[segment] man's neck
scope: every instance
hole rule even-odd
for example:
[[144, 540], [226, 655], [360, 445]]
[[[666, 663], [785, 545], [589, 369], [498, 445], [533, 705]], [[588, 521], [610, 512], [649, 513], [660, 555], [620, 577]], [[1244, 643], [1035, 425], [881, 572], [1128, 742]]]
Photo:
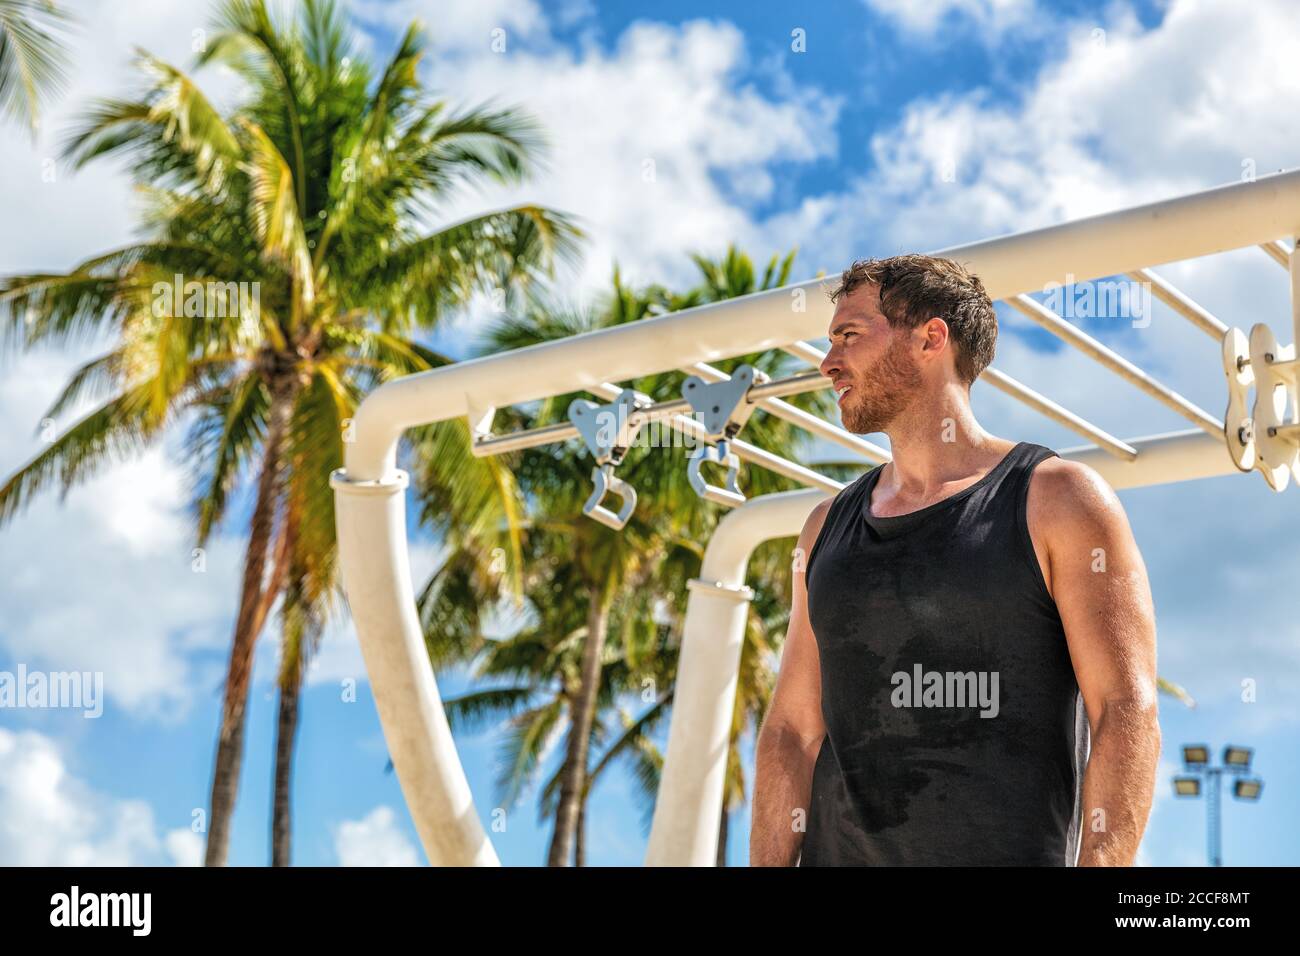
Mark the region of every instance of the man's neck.
[[892, 497], [896, 495], [908, 500], [922, 500], [942, 493], [947, 486], [972, 478], [976, 480], [998, 464], [1014, 444], [990, 434], [977, 421], [970, 407], [966, 389], [951, 385], [937, 400], [916, 403], [914, 412], [891, 424], [886, 433], [890, 439], [892, 460], [880, 480]]

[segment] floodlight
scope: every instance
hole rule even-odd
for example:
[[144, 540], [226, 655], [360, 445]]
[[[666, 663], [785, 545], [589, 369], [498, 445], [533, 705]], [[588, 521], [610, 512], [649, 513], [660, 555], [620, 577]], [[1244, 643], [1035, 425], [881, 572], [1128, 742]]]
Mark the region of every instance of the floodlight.
[[1262, 789], [1262, 780], [1251, 778], [1235, 780], [1234, 791], [1234, 795], [1237, 799], [1248, 800], [1259, 800]]
[[1229, 745], [1224, 749], [1223, 762], [1225, 767], [1236, 770], [1248, 770], [1253, 752], [1251, 748], [1240, 747]]

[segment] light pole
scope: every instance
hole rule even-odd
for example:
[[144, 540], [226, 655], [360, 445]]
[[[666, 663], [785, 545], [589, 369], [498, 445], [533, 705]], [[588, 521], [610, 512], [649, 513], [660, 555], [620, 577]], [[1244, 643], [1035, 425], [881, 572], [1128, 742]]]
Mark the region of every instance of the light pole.
[[1208, 846], [1210, 866], [1221, 866], [1220, 806], [1221, 802], [1220, 780], [1225, 771], [1234, 777], [1233, 796], [1240, 800], [1257, 801], [1262, 791], [1263, 781], [1256, 777], [1248, 777], [1253, 749], [1229, 745], [1224, 749], [1222, 766], [1211, 766], [1208, 745], [1186, 745], [1182, 747], [1185, 775], [1176, 776], [1173, 781], [1176, 797], [1200, 797], [1202, 777], [1206, 779]]

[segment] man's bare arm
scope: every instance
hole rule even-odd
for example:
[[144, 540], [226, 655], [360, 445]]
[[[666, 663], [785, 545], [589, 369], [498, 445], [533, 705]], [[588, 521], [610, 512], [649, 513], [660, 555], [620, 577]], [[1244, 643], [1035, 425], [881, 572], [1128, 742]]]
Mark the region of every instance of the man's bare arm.
[[806, 521], [798, 541], [794, 567], [792, 608], [773, 697], [758, 736], [750, 840], [750, 866], [794, 866], [798, 862], [809, 804], [813, 770], [825, 730], [821, 712], [821, 681], [818, 651], [808, 615], [804, 566], [823, 524], [832, 499], [819, 503]]
[[1050, 458], [1035, 469], [1030, 485], [1028, 507], [1031, 534], [1040, 534], [1047, 544], [1050, 589], [1058, 607], [1091, 729], [1091, 748], [1083, 785], [1083, 820], [1078, 866], [1132, 866], [1149, 815], [1161, 742], [1157, 708], [1155, 612], [1146, 570], [1124, 510], [1113, 490], [1095, 471], [1079, 463]]

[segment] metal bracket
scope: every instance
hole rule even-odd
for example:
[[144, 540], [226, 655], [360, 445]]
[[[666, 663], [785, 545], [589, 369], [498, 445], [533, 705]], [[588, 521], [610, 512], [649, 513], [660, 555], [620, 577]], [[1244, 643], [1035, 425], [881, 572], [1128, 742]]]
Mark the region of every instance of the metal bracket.
[[[692, 453], [688, 466], [688, 477], [693, 488], [700, 497], [723, 506], [734, 507], [744, 503], [745, 497], [738, 487], [739, 459], [730, 447], [730, 441], [743, 427], [757, 406], [748, 400], [749, 389], [754, 385], [770, 381], [766, 374], [747, 364], [736, 368], [730, 378], [716, 382], [707, 382], [698, 376], [689, 376], [683, 383], [682, 396], [691, 406], [707, 435], [716, 445], [702, 444]], [[728, 467], [724, 486], [710, 485], [701, 474], [701, 467], [707, 461]]]
[[[1258, 323], [1252, 327], [1248, 338], [1240, 329], [1228, 329], [1223, 338], [1223, 363], [1228, 382], [1229, 399], [1224, 421], [1225, 439], [1236, 468], [1245, 471], [1259, 469], [1273, 491], [1284, 491], [1292, 477], [1300, 483], [1300, 381], [1300, 365], [1297, 361], [1295, 345], [1280, 346], [1268, 324]], [[1256, 394], [1252, 414], [1247, 415], [1247, 391], [1253, 386]], [[1292, 408], [1291, 421], [1285, 420], [1288, 404]]]
[[695, 375], [689, 376], [683, 383], [682, 396], [690, 405], [711, 439], [735, 437], [757, 406], [747, 401], [747, 393], [753, 385], [769, 381], [768, 376], [747, 364], [738, 367], [727, 380], [710, 383]]
[[[593, 491], [583, 506], [583, 513], [616, 530], [622, 530], [636, 506], [636, 492], [628, 483], [614, 476], [614, 466], [620, 465], [642, 424], [632, 413], [653, 403], [650, 398], [631, 389], [623, 389], [612, 403], [600, 405], [584, 399], [573, 399], [568, 410], [568, 417], [595, 458], [596, 466], [592, 471]], [[621, 497], [623, 504], [617, 514], [601, 506], [601, 501], [609, 491]]]
[[1254, 423], [1247, 410], [1248, 392], [1254, 383], [1254, 374], [1250, 364], [1248, 339], [1240, 329], [1232, 328], [1225, 333], [1222, 343], [1223, 366], [1228, 386], [1228, 403], [1224, 418], [1225, 438], [1229, 452], [1235, 465], [1240, 471], [1248, 472], [1254, 469], [1256, 460], [1256, 449], [1254, 441]]
[[736, 585], [728, 584], [718, 581], [699, 578], [692, 578], [687, 581], [688, 590], [703, 594], [739, 602], [750, 602], [754, 599], [755, 593], [753, 589], [746, 585]]

